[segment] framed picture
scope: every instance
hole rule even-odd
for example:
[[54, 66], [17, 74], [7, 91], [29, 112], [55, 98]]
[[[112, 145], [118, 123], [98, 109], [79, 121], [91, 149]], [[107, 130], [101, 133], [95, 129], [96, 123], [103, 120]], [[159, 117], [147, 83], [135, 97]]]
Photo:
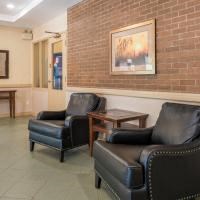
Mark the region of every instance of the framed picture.
[[9, 51], [5, 50], [0, 50], [0, 79], [5, 79], [9, 78]]
[[110, 34], [110, 69], [111, 75], [118, 75], [129, 74], [127, 75], [137, 74], [141, 75], [148, 74], [155, 74], [155, 20], [152, 20], [145, 22], [113, 31]]

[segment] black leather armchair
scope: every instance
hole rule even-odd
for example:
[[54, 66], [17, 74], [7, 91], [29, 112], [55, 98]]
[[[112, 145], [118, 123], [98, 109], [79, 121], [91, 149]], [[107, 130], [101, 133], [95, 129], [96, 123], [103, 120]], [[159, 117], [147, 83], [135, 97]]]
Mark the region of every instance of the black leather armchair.
[[88, 93], [75, 93], [71, 95], [69, 103], [67, 109], [63, 111], [45, 111], [38, 114], [36, 119], [30, 119], [28, 128], [30, 132], [29, 134], [30, 144], [30, 151], [34, 151], [34, 144], [36, 143], [51, 147], [55, 149], [60, 151], [60, 161], [63, 162], [64, 160], [64, 151], [73, 148], [90, 143], [89, 142], [89, 122], [87, 112], [94, 111], [98, 110], [101, 111], [105, 110], [105, 106], [106, 100], [102, 97], [98, 97], [97, 95]]
[[114, 129], [111, 135], [107, 138], [107, 142], [100, 141], [96, 141], [94, 147], [94, 153], [96, 177], [95, 184], [96, 188], [100, 188], [102, 178], [106, 182], [119, 199], [124, 200], [177, 200], [194, 199], [200, 196], [200, 110], [200, 106], [170, 103], [165, 103], [163, 106], [156, 124], [154, 127], [145, 129], [136, 129], [132, 130], [118, 129]]

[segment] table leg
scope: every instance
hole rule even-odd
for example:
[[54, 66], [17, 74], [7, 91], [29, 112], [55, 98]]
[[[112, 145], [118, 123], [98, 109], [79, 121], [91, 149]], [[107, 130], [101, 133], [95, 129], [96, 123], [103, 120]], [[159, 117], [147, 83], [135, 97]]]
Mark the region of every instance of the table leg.
[[139, 128], [145, 128], [146, 126], [146, 118], [140, 118], [139, 121]]
[[13, 92], [12, 99], [12, 103], [13, 107], [12, 112], [13, 110], [13, 118], [15, 118], [15, 92]]
[[12, 111], [13, 113], [12, 108], [12, 92], [9, 92], [9, 104], [10, 114], [10, 118], [12, 118]]
[[92, 117], [89, 117], [89, 122], [90, 136], [90, 146], [89, 144], [90, 152], [90, 156], [94, 155], [93, 154], [93, 146], [95, 138], [95, 134], [93, 130], [93, 121], [94, 121]]
[[113, 128], [120, 128], [121, 124], [120, 122], [113, 122]]

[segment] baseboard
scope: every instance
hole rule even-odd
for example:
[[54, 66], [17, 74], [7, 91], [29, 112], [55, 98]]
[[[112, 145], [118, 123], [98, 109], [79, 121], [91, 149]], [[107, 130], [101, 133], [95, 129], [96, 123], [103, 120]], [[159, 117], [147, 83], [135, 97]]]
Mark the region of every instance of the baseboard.
[[31, 116], [36, 117], [38, 113], [32, 112]]
[[[16, 117], [20, 117], [33, 116], [33, 113], [31, 112], [22, 112], [20, 113], [16, 113]], [[8, 113], [1, 113], [0, 116], [0, 118], [10, 117], [10, 114]]]

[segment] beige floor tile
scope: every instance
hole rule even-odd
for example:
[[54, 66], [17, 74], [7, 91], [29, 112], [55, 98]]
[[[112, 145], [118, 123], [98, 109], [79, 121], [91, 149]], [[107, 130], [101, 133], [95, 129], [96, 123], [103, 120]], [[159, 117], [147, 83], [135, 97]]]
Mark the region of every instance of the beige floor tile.
[[73, 179], [71, 183], [70, 180], [66, 180], [65, 182], [48, 181], [44, 187], [35, 195], [33, 199], [36, 200], [62, 200], [66, 199], [66, 197], [68, 193], [68, 191], [72, 189], [73, 187]]
[[2, 195], [4, 194], [15, 184], [19, 182], [19, 180], [23, 178], [25, 174], [26, 173], [22, 170], [9, 169], [5, 170], [0, 174], [0, 196], [4, 196]]
[[20, 179], [20, 181], [13, 185], [4, 195], [6, 197], [19, 198], [32, 199], [35, 194], [44, 186], [45, 182], [44, 180], [32, 181], [33, 180], [21, 181]]
[[18, 198], [14, 198], [4, 197], [0, 197], [0, 200], [29, 200], [31, 199]]
[[69, 190], [68, 194], [66, 196], [66, 200], [81, 200], [79, 199], [84, 200], [98, 200], [98, 197], [97, 190], [90, 188], [85, 187], [84, 189], [77, 189], [75, 188], [71, 190]]
[[34, 153], [29, 153], [28, 129], [27, 131], [28, 118], [16, 118], [15, 120], [7, 118], [8, 119], [0, 119], [0, 196], [0, 200], [109, 200], [114, 199], [104, 186], [99, 190], [95, 189], [94, 184], [94, 161], [89, 155], [88, 146], [83, 147], [66, 152], [65, 157], [65, 163], [59, 163], [59, 156], [58, 152], [46, 147], [36, 144]]

